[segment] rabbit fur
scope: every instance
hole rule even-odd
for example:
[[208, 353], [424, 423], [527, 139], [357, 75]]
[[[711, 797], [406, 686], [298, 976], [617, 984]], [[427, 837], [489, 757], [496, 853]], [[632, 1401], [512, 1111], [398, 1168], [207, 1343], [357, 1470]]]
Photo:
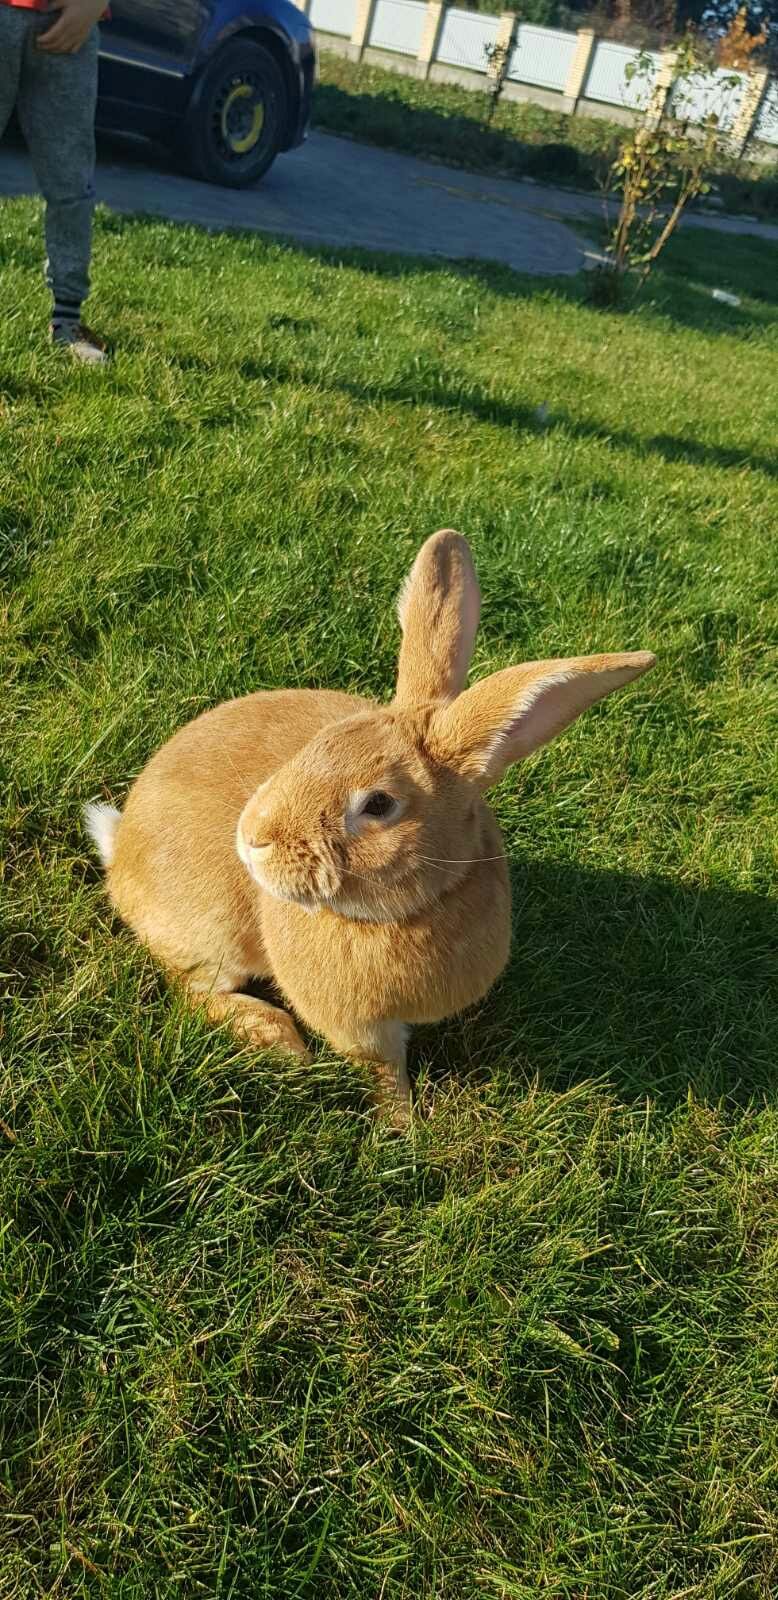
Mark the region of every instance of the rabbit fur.
[[258, 1048], [286, 1050], [307, 1058], [306, 1046], [290, 1013], [242, 991], [251, 979], [270, 978], [301, 1022], [343, 1053], [372, 1064], [379, 1108], [396, 1129], [407, 1127], [411, 1103], [405, 1056], [409, 1028], [458, 1013], [484, 996], [504, 967], [509, 951], [510, 889], [500, 832], [483, 794], [508, 767], [551, 739], [591, 704], [648, 670], [655, 658], [646, 652], [532, 662], [501, 671], [465, 688], [479, 618], [480, 595], [469, 547], [460, 534], [444, 529], [423, 544], [399, 598], [401, 645], [395, 699], [386, 707], [340, 692], [296, 690], [263, 691], [220, 704], [183, 727], [154, 755], [131, 788], [122, 815], [107, 805], [87, 807], [86, 822], [107, 869], [107, 893], [121, 917], [192, 1000]]

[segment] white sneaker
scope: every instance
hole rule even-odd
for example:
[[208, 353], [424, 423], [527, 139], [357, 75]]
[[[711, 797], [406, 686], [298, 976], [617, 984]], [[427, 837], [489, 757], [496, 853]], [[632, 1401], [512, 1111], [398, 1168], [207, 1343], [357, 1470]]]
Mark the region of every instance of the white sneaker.
[[50, 323], [50, 334], [53, 345], [68, 349], [75, 360], [85, 364], [103, 364], [109, 359], [104, 341], [85, 325], [79, 322], [60, 321]]

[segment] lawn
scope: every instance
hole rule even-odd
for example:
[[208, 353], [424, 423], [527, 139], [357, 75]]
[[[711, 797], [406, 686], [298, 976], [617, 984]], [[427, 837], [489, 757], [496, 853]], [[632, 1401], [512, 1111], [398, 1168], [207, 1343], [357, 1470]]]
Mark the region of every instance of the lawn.
[[[485, 126], [486, 96], [482, 92], [452, 84], [425, 81], [364, 62], [355, 63], [324, 49], [320, 57], [320, 78], [314, 101], [314, 123], [323, 129], [368, 143], [429, 158], [476, 171], [598, 191], [607, 185], [611, 166], [624, 140], [625, 128], [605, 118], [583, 114], [573, 116], [528, 102], [501, 98], [490, 126]], [[768, 162], [720, 157], [715, 177], [718, 202], [728, 210], [771, 218], [778, 215], [778, 152]]]
[[[618, 317], [588, 308], [578, 284], [529, 282], [502, 270], [322, 253], [100, 214], [92, 318], [118, 348], [106, 372], [72, 371], [45, 347], [36, 207], [5, 203], [4, 317], [0, 326], [0, 527], [4, 631], [2, 971], [6, 988], [0, 1093], [0, 1596], [125, 1600], [539, 1600], [769, 1600], [778, 1584], [778, 1444], [774, 1410], [778, 1337], [778, 1157], [775, 875], [778, 456], [778, 252], [758, 242], [685, 237], [644, 305]], [[591, 713], [495, 792], [515, 883], [515, 944], [509, 973], [476, 1014], [419, 1034], [412, 1059], [421, 1109], [411, 1140], [394, 1141], [372, 1119], [360, 1069], [320, 1054], [310, 1069], [253, 1055], [185, 1009], [110, 915], [78, 815], [86, 797], [121, 797], [156, 744], [202, 707], [261, 685], [331, 685], [388, 696], [397, 646], [393, 599], [421, 538], [443, 523], [470, 535], [485, 592], [477, 674], [528, 656], [654, 648], [656, 671]], [[711, 281], [740, 290], [739, 310], [712, 302]]]

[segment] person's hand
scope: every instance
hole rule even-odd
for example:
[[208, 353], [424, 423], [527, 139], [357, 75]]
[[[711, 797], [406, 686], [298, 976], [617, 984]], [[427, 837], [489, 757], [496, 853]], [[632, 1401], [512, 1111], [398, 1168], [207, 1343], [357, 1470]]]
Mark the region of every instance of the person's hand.
[[92, 28], [105, 9], [105, 0], [53, 0], [51, 10], [58, 13], [58, 19], [37, 37], [37, 48], [52, 53], [75, 53], [83, 46]]

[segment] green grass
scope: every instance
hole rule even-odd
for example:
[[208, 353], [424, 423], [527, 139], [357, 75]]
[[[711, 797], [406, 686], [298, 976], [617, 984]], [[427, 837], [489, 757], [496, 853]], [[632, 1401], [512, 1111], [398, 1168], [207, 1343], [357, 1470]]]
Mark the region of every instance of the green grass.
[[[588, 115], [571, 116], [527, 102], [501, 99], [490, 127], [485, 126], [485, 94], [452, 84], [429, 82], [364, 63], [356, 64], [326, 49], [320, 54], [320, 81], [315, 95], [314, 123], [321, 128], [365, 142], [477, 171], [589, 189], [601, 189], [608, 181], [611, 166], [623, 142], [625, 131], [619, 124]], [[770, 218], [778, 215], [778, 162], [722, 161], [715, 175], [717, 192], [725, 208]]]
[[[0, 455], [4, 670], [2, 970], [6, 987], [0, 1094], [0, 1593], [4, 1600], [233, 1597], [237, 1600], [769, 1600], [777, 1584], [778, 1147], [775, 878], [778, 435], [776, 252], [754, 241], [684, 238], [642, 308], [611, 318], [586, 307], [578, 284], [530, 283], [501, 270], [309, 253], [268, 242], [98, 216], [93, 321], [114, 336], [117, 357], [105, 373], [73, 371], [46, 349], [35, 206], [5, 204], [4, 318], [0, 326]], [[506, 780], [495, 797], [515, 877], [515, 942], [509, 974], [475, 1015], [420, 1034], [413, 1053], [423, 1115], [410, 1142], [393, 1142], [371, 1119], [360, 1071], [325, 1054], [307, 1069], [254, 1056], [183, 1008], [110, 914], [78, 821], [81, 801], [100, 792], [118, 799], [160, 740], [202, 707], [258, 686], [315, 683], [390, 694], [397, 641], [393, 597], [423, 535], [451, 523], [470, 534], [485, 590], [477, 673], [526, 657], [602, 649], [655, 648], [658, 668]], [[705, 274], [743, 293], [738, 312], [710, 301]]]

